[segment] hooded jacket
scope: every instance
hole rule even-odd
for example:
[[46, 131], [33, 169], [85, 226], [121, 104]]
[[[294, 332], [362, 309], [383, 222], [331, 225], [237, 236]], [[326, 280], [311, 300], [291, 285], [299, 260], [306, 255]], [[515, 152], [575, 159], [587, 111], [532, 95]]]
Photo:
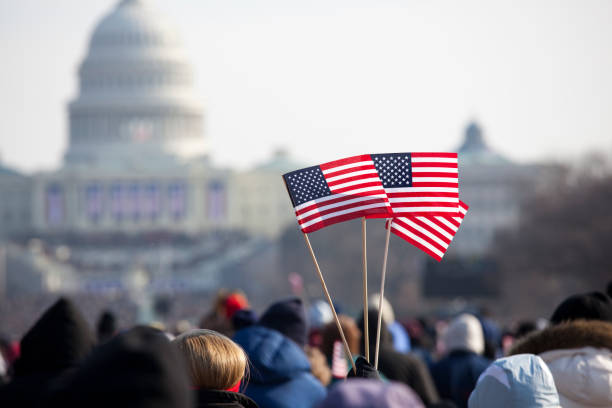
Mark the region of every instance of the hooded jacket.
[[[383, 319], [381, 326], [379, 358], [379, 362], [378, 369], [386, 378], [406, 384], [417, 393], [423, 402], [428, 405], [438, 402], [439, 398], [432, 378], [424, 363], [416, 356], [409, 354], [400, 353], [394, 349], [390, 333]], [[378, 310], [371, 309], [368, 314], [370, 358], [373, 362], [375, 354], [376, 334], [378, 319]], [[359, 322], [359, 327], [363, 332], [364, 326], [363, 317]]]
[[37, 405], [40, 397], [45, 392], [50, 381], [59, 376], [67, 370], [75, 367], [88, 355], [95, 345], [94, 335], [84, 318], [72, 302], [64, 298], [60, 298], [57, 302], [50, 307], [24, 336], [20, 342], [21, 353], [14, 366], [14, 377], [12, 382], [0, 389], [0, 407], [32, 407]]
[[310, 364], [305, 354], [296, 343], [275, 330], [261, 326], [256, 325], [241, 330], [236, 333], [233, 340], [243, 348], [248, 355], [251, 365], [249, 382], [244, 393], [255, 401], [259, 406], [267, 408], [308, 408], [313, 407], [325, 397], [326, 391], [319, 381], [315, 379], [310, 370]]
[[170, 343], [163, 332], [149, 327], [138, 326], [115, 337], [95, 350], [82, 364], [78, 369], [64, 375], [53, 384], [42, 408], [191, 408], [193, 397], [187, 369], [181, 355]]
[[540, 357], [529, 354], [522, 354], [499, 359], [492, 363], [479, 378], [477, 385], [470, 397], [468, 402], [469, 408], [486, 408], [490, 407], [503, 408], [561, 408], [559, 404], [559, 397], [552, 374], [544, 362]]
[[441, 398], [451, 400], [461, 408], [467, 407], [468, 399], [477, 382], [480, 375], [490, 364], [489, 360], [480, 355], [484, 350], [484, 337], [482, 327], [477, 318], [468, 314], [462, 314], [451, 322], [443, 336], [443, 341], [446, 348], [447, 355], [432, 365], [431, 372]]
[[547, 364], [551, 371], [560, 396], [561, 406], [565, 408], [585, 407], [612, 407], [612, 323], [601, 321], [593, 321], [578, 320], [550, 327], [540, 332], [531, 334], [514, 346], [510, 354], [530, 353], [539, 355]]
[[197, 401], [196, 408], [258, 408], [258, 405], [250, 398], [241, 393], [216, 390], [207, 390], [203, 389], [201, 390], [196, 390], [196, 399]]

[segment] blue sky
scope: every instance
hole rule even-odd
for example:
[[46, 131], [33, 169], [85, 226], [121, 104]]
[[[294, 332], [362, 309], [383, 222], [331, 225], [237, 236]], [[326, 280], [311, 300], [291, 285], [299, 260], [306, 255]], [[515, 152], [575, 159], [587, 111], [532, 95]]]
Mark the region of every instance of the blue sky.
[[[312, 164], [363, 152], [449, 150], [455, 148], [469, 119], [479, 120], [492, 147], [515, 160], [572, 159], [588, 151], [612, 151], [612, 1], [517, 0], [507, 1], [473, 0], [310, 0], [306, 1], [284, 0], [151, 0], [176, 23], [195, 68], [198, 90], [206, 102], [205, 129], [214, 162], [243, 168], [266, 159], [277, 146], [287, 148], [302, 161]], [[0, 66], [0, 155], [4, 163], [28, 172], [58, 167], [66, 146], [66, 104], [77, 92], [76, 73], [95, 23], [116, 4], [114, 0], [0, 0], [0, 51], [3, 56]]]

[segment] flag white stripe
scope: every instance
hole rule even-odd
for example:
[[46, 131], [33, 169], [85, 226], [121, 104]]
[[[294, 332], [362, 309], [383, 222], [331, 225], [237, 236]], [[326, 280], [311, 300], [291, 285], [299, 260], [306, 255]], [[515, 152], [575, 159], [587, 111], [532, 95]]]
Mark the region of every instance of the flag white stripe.
[[393, 212], [399, 212], [403, 213], [408, 212], [443, 212], [451, 214], [457, 214], [457, 209], [453, 207], [409, 207], [393, 206]]
[[351, 204], [363, 201], [366, 201], [375, 198], [383, 198], [386, 196], [380, 194], [376, 195], [368, 196], [363, 196], [327, 205], [318, 207], [314, 209], [296, 216], [298, 220], [305, 218], [314, 214], [319, 213], [325, 211], [329, 209]]
[[[329, 187], [332, 192], [336, 191], [340, 189], [348, 187], [362, 184], [370, 182], [376, 182], [380, 183], [380, 179], [377, 177], [373, 177], [375, 178], [365, 178], [348, 182], [341, 184], [330, 186]], [[382, 183], [381, 186], [376, 188], [382, 188]]]
[[441, 223], [445, 225], [449, 228], [456, 232], [458, 231], [458, 227], [453, 224], [449, 221], [444, 218], [445, 217], [437, 216], [436, 219]]
[[[420, 217], [416, 217], [418, 220], [426, 224], [430, 227], [446, 237], [450, 240], [452, 240], [453, 236], [453, 235], [449, 233], [438, 225], [426, 217], [418, 216]], [[403, 220], [406, 217], [402, 217]]]
[[413, 175], [413, 179], [412, 177], [413, 182], [446, 182], [457, 183], [459, 178], [455, 177], [418, 177]]
[[[361, 193], [378, 190], [382, 191], [381, 187], [374, 186], [348, 191], [346, 192], [333, 194], [303, 203], [293, 208], [297, 211], [299, 211], [310, 206], [319, 204], [328, 201], [332, 200], [337, 199], [344, 196], [348, 199], [353, 197], [350, 196], [357, 193]], [[370, 195], [364, 197], [378, 197], [381, 195]]]
[[424, 228], [418, 225], [411, 220], [406, 218], [404, 218], [404, 222], [412, 228], [417, 231], [427, 236], [428, 239], [436, 243], [445, 248], [448, 248], [448, 244], [436, 236], [434, 235]]
[[458, 173], [458, 168], [436, 167], [413, 167], [412, 169], [412, 173], [425, 172], [430, 172], [449, 173]]
[[360, 206], [345, 210], [339, 211], [321, 216], [309, 221], [299, 224], [302, 229], [306, 228], [311, 225], [318, 223], [327, 219], [342, 215], [348, 214], [353, 212], [380, 207], [383, 207], [387, 204], [383, 203], [369, 204], [371, 205]]
[[389, 198], [390, 203], [401, 202], [448, 202], [452, 203], [457, 202], [457, 198], [451, 197], [397, 197], [393, 198]]
[[447, 163], [458, 163], [458, 159], [456, 158], [452, 158], [430, 157], [412, 157], [411, 159], [412, 163], [432, 162]]
[[323, 174], [326, 174], [335, 172], [356, 167], [370, 165], [374, 165], [372, 161], [368, 160], [369, 161], [365, 161], [348, 164], [335, 167], [324, 170], [322, 170]]
[[337, 176], [326, 178], [327, 183], [332, 182], [346, 178], [352, 177], [369, 174], [373, 174], [377, 175], [377, 171], [374, 169], [368, 169], [370, 170], [366, 170], [356, 171]]
[[[415, 192], [431, 192], [454, 193], [459, 193], [459, 189], [454, 187], [403, 187], [399, 188], [384, 188], [389, 193]], [[458, 197], [456, 198], [457, 202], [458, 202]]]
[[403, 227], [397, 224], [393, 223], [392, 224], [391, 228], [397, 230], [412, 239], [416, 241], [441, 257], [445, 254], [430, 244], [430, 243], [417, 236]]

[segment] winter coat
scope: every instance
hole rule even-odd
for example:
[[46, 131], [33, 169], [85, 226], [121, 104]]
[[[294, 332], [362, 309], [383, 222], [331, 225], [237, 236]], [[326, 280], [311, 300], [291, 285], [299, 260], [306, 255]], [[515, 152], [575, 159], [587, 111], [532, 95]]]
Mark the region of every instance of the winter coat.
[[325, 397], [326, 391], [319, 381], [311, 374], [309, 362], [304, 352], [297, 344], [277, 331], [258, 325], [239, 330], [232, 339], [244, 349], [250, 359], [250, 378], [246, 389], [244, 393], [263, 408], [308, 408], [313, 407]]
[[[394, 349], [390, 333], [384, 321], [382, 321], [380, 339], [378, 369], [385, 377], [391, 380], [401, 382], [407, 385], [416, 392], [425, 405], [429, 405], [438, 402], [439, 398], [432, 378], [424, 362], [420, 360], [417, 356], [398, 352]], [[370, 360], [374, 362], [378, 314], [377, 310], [370, 310], [368, 314]], [[363, 331], [364, 327], [362, 318], [359, 322], [359, 327]]]
[[212, 390], [196, 390], [196, 399], [197, 401], [196, 408], [258, 408], [258, 405], [250, 398], [243, 394], [235, 392]]
[[10, 383], [0, 388], [0, 407], [16, 407], [25, 408], [37, 406], [41, 397], [45, 393], [50, 382], [61, 375], [65, 371], [77, 366], [90, 352], [94, 348], [95, 340], [94, 335], [84, 318], [72, 302], [61, 297], [57, 302], [50, 307], [24, 336], [21, 341], [21, 353], [14, 366], [14, 377]]
[[470, 408], [486, 408], [490, 407], [501, 408], [560, 408], [559, 397], [552, 374], [546, 364], [540, 357], [530, 354], [520, 354], [515, 356], [498, 359], [490, 365], [480, 377], [476, 387], [470, 396], [468, 404]]
[[177, 349], [172, 346], [164, 333], [150, 327], [138, 326], [116, 336], [96, 349], [82, 364], [78, 369], [66, 374], [54, 382], [50, 388], [49, 394], [41, 408], [193, 408], [193, 395], [186, 365]]
[[578, 320], [573, 322], [563, 323], [532, 334], [517, 343], [509, 354], [530, 353], [539, 355], [548, 365], [554, 378], [556, 386], [560, 396], [561, 406], [565, 408], [588, 407], [612, 407], [612, 323], [592, 320], [588, 321]]
[[476, 317], [464, 313], [451, 322], [443, 336], [443, 340], [448, 354], [440, 360], [431, 366], [431, 373], [442, 399], [450, 399], [460, 408], [466, 408], [468, 399], [477, 382], [478, 378], [491, 362], [480, 354], [484, 351], [484, 337], [482, 327]]

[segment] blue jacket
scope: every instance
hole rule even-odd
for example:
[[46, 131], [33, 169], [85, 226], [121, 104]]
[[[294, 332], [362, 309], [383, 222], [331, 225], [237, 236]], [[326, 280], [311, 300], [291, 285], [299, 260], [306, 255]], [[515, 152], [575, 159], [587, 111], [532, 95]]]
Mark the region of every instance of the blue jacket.
[[473, 352], [456, 350], [450, 353], [431, 367], [431, 373], [441, 398], [452, 400], [460, 408], [466, 408], [470, 394], [475, 387], [478, 379], [481, 374], [490, 364], [489, 360]]
[[311, 374], [309, 361], [304, 353], [297, 344], [277, 331], [260, 326], [251, 326], [237, 332], [233, 340], [241, 346], [248, 355], [251, 365], [250, 379], [244, 393], [255, 401], [262, 408], [312, 408], [325, 398], [326, 391], [319, 381]]

